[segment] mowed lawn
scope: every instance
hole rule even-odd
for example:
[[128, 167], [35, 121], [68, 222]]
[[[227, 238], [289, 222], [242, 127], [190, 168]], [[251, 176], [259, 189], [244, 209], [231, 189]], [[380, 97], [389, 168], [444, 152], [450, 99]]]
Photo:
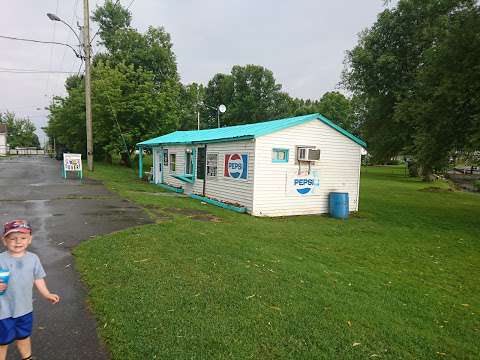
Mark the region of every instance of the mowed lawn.
[[[98, 321], [99, 331], [115, 359], [464, 359], [479, 359], [480, 348], [480, 198], [478, 194], [448, 191], [448, 185], [443, 182], [428, 184], [404, 176], [404, 169], [396, 167], [362, 169], [360, 212], [345, 222], [323, 216], [308, 216], [285, 218], [256, 218], [227, 211], [186, 198], [154, 195], [161, 188], [138, 181], [132, 170], [98, 164], [92, 177], [103, 180], [114, 191], [143, 206], [158, 222], [86, 241], [75, 250], [76, 262], [89, 289], [89, 301]], [[194, 209], [211, 212], [213, 221], [200, 221], [189, 215]], [[177, 209], [187, 209], [185, 216]]]

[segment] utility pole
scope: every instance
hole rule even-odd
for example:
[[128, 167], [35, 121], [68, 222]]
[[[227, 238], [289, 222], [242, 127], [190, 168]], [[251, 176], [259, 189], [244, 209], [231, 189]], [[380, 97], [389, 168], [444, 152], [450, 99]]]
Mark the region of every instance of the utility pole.
[[93, 171], [93, 150], [92, 121], [91, 98], [91, 83], [90, 60], [90, 44], [89, 21], [89, 4], [88, 0], [84, 0], [84, 14], [83, 41], [85, 57], [85, 92], [86, 114], [86, 123], [87, 145], [87, 162], [89, 171]]

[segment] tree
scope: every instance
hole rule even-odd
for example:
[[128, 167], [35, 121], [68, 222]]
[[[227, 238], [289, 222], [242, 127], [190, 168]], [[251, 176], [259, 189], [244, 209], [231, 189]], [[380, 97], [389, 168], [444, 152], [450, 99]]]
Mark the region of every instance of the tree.
[[334, 122], [336, 124], [348, 131], [352, 130], [354, 126], [353, 121], [351, 101], [342, 94], [336, 91], [332, 92], [328, 92], [324, 94], [318, 103], [316, 112], [318, 112]]
[[[169, 34], [162, 28], [150, 27], [144, 35], [131, 27], [131, 13], [118, 2], [107, 1], [95, 10], [93, 18], [99, 25], [100, 42], [104, 50], [94, 56], [92, 71], [92, 103], [94, 152], [96, 156], [102, 156], [107, 160], [111, 160], [113, 155], [120, 153], [124, 161], [127, 165], [137, 142], [177, 129], [180, 123], [182, 102], [189, 103], [185, 99], [187, 94], [180, 83]], [[58, 146], [72, 151], [85, 152], [85, 121], [84, 82], [82, 77], [73, 76], [66, 80], [67, 97], [56, 97], [50, 107], [49, 123], [45, 130], [50, 138], [54, 137]]]
[[38, 136], [35, 134], [36, 128], [29, 118], [20, 118], [15, 115], [15, 113], [8, 111], [4, 113], [0, 113], [0, 122], [6, 123], [7, 127], [7, 142], [11, 148], [22, 147], [34, 147], [39, 148], [40, 146]]
[[251, 123], [290, 115], [293, 111], [293, 103], [288, 94], [281, 92], [281, 85], [277, 83], [271, 71], [263, 67], [256, 65], [251, 65], [241, 66], [237, 65], [232, 68], [231, 74], [216, 74], [209, 82], [205, 92], [205, 103], [210, 107], [204, 110], [204, 114], [209, 120], [209, 127], [216, 127], [217, 114], [216, 109], [221, 103], [227, 106], [227, 112], [221, 116], [221, 122], [223, 126]]
[[[357, 110], [361, 111], [361, 130], [369, 144], [370, 151], [378, 161], [386, 160], [404, 150], [416, 156], [425, 179], [430, 178], [430, 173], [444, 164], [450, 151], [465, 146], [478, 130], [478, 104], [471, 96], [479, 87], [478, 74], [478, 6], [474, 0], [400, 0], [396, 7], [382, 11], [373, 26], [361, 34], [358, 45], [347, 53], [346, 66], [343, 75], [343, 83], [354, 95]], [[462, 87], [464, 80], [468, 86]]]

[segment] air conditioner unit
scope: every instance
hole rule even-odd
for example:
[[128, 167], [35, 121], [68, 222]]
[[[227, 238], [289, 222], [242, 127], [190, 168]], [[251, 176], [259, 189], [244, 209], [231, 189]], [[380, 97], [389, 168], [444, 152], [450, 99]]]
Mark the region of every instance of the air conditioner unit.
[[297, 152], [297, 160], [300, 161], [316, 161], [320, 160], [320, 149], [317, 149], [309, 147], [298, 147]]

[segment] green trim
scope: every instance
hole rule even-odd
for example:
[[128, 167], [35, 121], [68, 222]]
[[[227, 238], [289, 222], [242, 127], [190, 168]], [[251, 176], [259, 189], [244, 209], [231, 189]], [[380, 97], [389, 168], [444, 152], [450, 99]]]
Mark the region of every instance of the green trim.
[[193, 171], [192, 177], [193, 183], [196, 179], [196, 161], [197, 149], [194, 147], [192, 150], [192, 173]]
[[196, 144], [201, 145], [201, 144], [218, 143], [228, 142], [239, 141], [254, 139], [255, 137], [256, 136], [252, 136], [248, 135], [250, 136], [245, 136], [228, 138], [215, 140], [201, 141], [196, 141], [192, 142], [192, 144]]
[[318, 113], [294, 117], [249, 124], [232, 126], [215, 129], [196, 130], [188, 131], [177, 131], [161, 136], [138, 143], [137, 146], [158, 146], [163, 144], [176, 145], [182, 145], [203, 144], [225, 142], [230, 142], [256, 138], [309, 122], [314, 120], [318, 120], [329, 126], [366, 149], [366, 143], [352, 134], [338, 126], [322, 115]]
[[289, 149], [283, 148], [274, 148], [273, 147], [272, 152], [286, 152], [285, 157], [286, 158], [282, 160], [280, 159], [272, 159], [272, 163], [288, 163], [289, 159]]
[[320, 120], [326, 124], [347, 137], [353, 141], [360, 145], [366, 149], [367, 147], [367, 143], [362, 140], [347, 131], [335, 124], [331, 121], [319, 113], [319, 120]]
[[166, 184], [156, 184], [156, 185], [165, 189], [171, 191], [182, 194], [184, 191], [185, 190], [181, 188], [177, 188]]
[[143, 148], [141, 145], [139, 148], [139, 178], [142, 179], [143, 175]]
[[194, 183], [193, 175], [189, 174], [185, 174], [181, 175], [170, 175], [173, 177], [179, 180], [190, 183]]
[[247, 209], [244, 207], [239, 207], [228, 204], [215, 200], [205, 197], [193, 194], [189, 196], [194, 199], [202, 201], [207, 203], [213, 205], [230, 210], [240, 213], [245, 213]]

